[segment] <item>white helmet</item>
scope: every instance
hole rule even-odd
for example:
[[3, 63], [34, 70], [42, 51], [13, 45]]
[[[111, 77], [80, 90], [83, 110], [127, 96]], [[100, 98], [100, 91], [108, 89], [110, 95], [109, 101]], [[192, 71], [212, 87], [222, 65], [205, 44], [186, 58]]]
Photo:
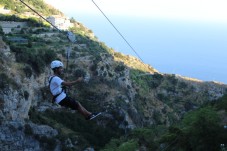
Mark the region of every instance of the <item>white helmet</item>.
[[58, 60], [55, 60], [51, 62], [51, 69], [53, 69], [59, 67], [63, 67], [63, 63], [62, 62]]

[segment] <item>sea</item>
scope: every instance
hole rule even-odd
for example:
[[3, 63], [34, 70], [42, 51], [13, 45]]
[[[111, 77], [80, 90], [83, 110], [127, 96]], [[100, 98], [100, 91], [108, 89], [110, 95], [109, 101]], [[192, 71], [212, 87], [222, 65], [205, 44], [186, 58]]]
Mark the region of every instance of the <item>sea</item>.
[[68, 14], [76, 20], [81, 23], [94, 32], [99, 41], [104, 42], [107, 46], [112, 48], [116, 51], [128, 55], [134, 56], [142, 60], [146, 64], [150, 65], [162, 73], [173, 74], [189, 77], [205, 81], [214, 81], [227, 84], [227, 23], [223, 23], [195, 21], [167, 19], [153, 18], [124, 17], [118, 16], [111, 16], [107, 18], [100, 14], [101, 15]]

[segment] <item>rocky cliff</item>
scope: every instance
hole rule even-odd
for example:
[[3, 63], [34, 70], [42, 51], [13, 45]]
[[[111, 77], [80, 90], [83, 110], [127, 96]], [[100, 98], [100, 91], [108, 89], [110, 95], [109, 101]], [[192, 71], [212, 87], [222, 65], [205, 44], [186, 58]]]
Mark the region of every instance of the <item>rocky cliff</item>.
[[[151, 66], [145, 65], [136, 58], [124, 55], [116, 52], [106, 53], [101, 52], [97, 55], [92, 55], [83, 49], [78, 49], [76, 44], [73, 48], [74, 55], [70, 58], [68, 70], [66, 74], [68, 79], [72, 79], [77, 76], [82, 75], [86, 77], [87, 82], [71, 88], [69, 92], [72, 96], [76, 97], [92, 110], [99, 110], [104, 111], [103, 114], [102, 126], [109, 120], [114, 120], [120, 129], [132, 129], [136, 127], [147, 126], [162, 124], [169, 126], [182, 118], [185, 113], [209, 102], [217, 99], [226, 93], [226, 85], [212, 82], [205, 82], [176, 75], [163, 74], [152, 68]], [[9, 47], [4, 41], [0, 40], [1, 46], [1, 53], [0, 92], [1, 108], [0, 112], [1, 124], [0, 139], [1, 137], [1, 147], [5, 150], [41, 150], [46, 147], [44, 143], [40, 143], [41, 138], [45, 137], [45, 139], [52, 138], [58, 134], [58, 131], [46, 125], [35, 124], [30, 121], [29, 112], [33, 107], [38, 112], [43, 112], [49, 109], [58, 111], [60, 108], [51, 104], [46, 92], [47, 80], [48, 76], [52, 74], [48, 64], [40, 75], [32, 72], [28, 77], [25, 67], [29, 65], [22, 63], [17, 63], [15, 53], [11, 51]], [[64, 55], [58, 54], [65, 62]], [[30, 137], [31, 132], [34, 137]], [[60, 148], [56, 144], [55, 148]], [[13, 143], [15, 145], [8, 145]]]

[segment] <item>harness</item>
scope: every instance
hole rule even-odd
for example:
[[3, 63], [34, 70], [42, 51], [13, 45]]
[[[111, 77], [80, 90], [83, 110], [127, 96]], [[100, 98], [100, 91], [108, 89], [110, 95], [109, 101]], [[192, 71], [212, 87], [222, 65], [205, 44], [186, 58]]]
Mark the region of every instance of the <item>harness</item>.
[[[54, 95], [51, 93], [51, 94], [53, 97], [52, 97], [52, 103], [54, 103], [56, 98], [63, 92], [64, 92], [64, 89], [62, 89], [62, 91], [59, 94]], [[49, 81], [49, 89], [50, 89], [50, 84], [51, 84], [52, 79], [54, 78], [55, 76], [52, 76]], [[51, 91], [50, 91], [51, 92]]]

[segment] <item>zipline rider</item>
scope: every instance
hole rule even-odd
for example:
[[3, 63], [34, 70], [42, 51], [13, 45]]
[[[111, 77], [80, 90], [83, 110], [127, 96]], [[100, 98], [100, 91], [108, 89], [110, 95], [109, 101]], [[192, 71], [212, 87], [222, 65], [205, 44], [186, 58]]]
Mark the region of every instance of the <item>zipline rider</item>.
[[86, 120], [90, 120], [95, 118], [96, 117], [102, 113], [100, 112], [96, 113], [92, 113], [88, 111], [77, 101], [68, 96], [67, 95], [62, 87], [65, 86], [71, 86], [79, 82], [83, 81], [83, 78], [81, 77], [74, 81], [65, 81], [60, 78], [60, 77], [63, 72], [63, 64], [62, 62], [58, 60], [55, 60], [51, 62], [51, 69], [53, 70], [54, 74], [55, 75], [50, 76], [49, 79], [49, 86], [51, 93], [53, 96], [53, 102], [65, 107], [70, 108], [74, 110], [78, 110], [80, 114], [82, 114], [85, 118]]

